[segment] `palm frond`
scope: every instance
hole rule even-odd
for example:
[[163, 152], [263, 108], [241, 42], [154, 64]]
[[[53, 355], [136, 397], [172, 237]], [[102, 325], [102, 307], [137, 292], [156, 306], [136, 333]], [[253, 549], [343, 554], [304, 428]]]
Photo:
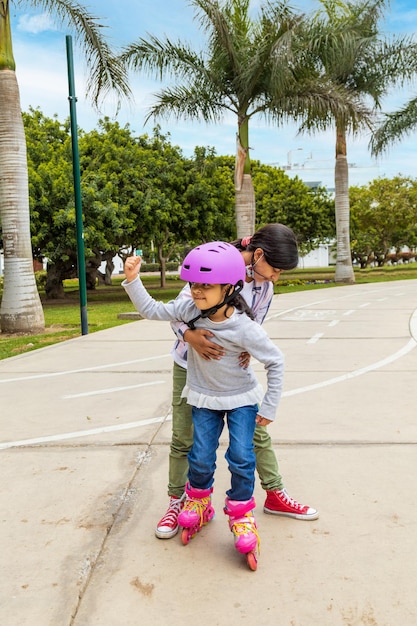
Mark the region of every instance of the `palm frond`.
[[303, 88], [299, 85], [292, 91], [288, 91], [276, 100], [271, 100], [262, 113], [265, 118], [276, 123], [293, 120], [299, 123], [299, 132], [315, 132], [335, 128], [336, 122], [354, 134], [362, 128], [372, 128], [374, 117], [373, 111], [366, 107], [356, 95], [331, 84], [313, 82], [310, 84], [306, 83]]
[[146, 118], [146, 123], [151, 117], [158, 118], [163, 118], [167, 119], [171, 117], [178, 119], [185, 117], [191, 120], [200, 121], [204, 121], [208, 123], [216, 123], [222, 120], [225, 110], [229, 109], [236, 113], [235, 109], [224, 99], [217, 99], [217, 94], [213, 94], [210, 90], [205, 91], [201, 86], [195, 87], [183, 85], [165, 89], [154, 95], [157, 102], [150, 108]]
[[72, 0], [17, 0], [17, 5], [26, 5], [41, 9], [57, 19], [58, 23], [69, 28], [73, 31], [76, 42], [80, 44], [89, 71], [87, 82], [87, 93], [91, 98], [95, 106], [111, 91], [115, 92], [119, 101], [123, 98], [131, 96], [126, 70], [117, 55], [113, 53], [104, 34], [105, 26], [99, 22], [99, 18], [93, 15], [79, 3]]
[[404, 137], [417, 130], [417, 96], [408, 102], [404, 107], [397, 112], [386, 114], [371, 139], [370, 144], [371, 152], [375, 157], [386, 151], [390, 145], [400, 141]]
[[161, 40], [151, 35], [148, 40], [141, 38], [137, 41], [125, 47], [122, 51], [120, 58], [122, 64], [136, 71], [143, 70], [150, 75], [162, 80], [167, 72], [171, 72], [172, 76], [180, 79], [189, 77], [191, 72], [194, 78], [198, 78], [199, 74], [203, 74], [205, 71], [204, 61], [201, 55], [191, 49], [188, 45], [181, 42], [173, 42], [169, 39]]

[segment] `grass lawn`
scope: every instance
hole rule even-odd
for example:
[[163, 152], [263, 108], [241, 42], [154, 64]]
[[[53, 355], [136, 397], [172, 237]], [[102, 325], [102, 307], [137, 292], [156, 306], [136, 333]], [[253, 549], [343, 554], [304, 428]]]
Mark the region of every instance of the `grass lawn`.
[[[0, 360], [73, 338], [81, 335], [78, 280], [67, 280], [65, 284], [65, 299], [56, 301], [46, 300], [45, 295], [41, 292], [45, 318], [45, 332], [39, 335], [4, 335], [0, 333]], [[124, 276], [113, 277], [113, 283], [111, 287], [100, 286], [93, 292], [87, 293], [87, 317], [89, 333], [94, 332], [130, 322], [131, 321], [118, 319], [118, 313], [134, 312], [135, 309], [121, 285]], [[334, 268], [315, 268], [313, 269], [298, 269], [291, 272], [285, 272], [275, 287], [275, 293], [286, 293], [303, 290], [313, 290], [334, 287]], [[417, 279], [417, 262], [379, 268], [371, 268], [364, 270], [355, 270], [356, 284], [407, 279]], [[166, 289], [159, 288], [159, 276], [142, 274], [142, 280], [155, 299], [166, 301], [174, 299], [184, 284], [177, 276], [168, 275]]]

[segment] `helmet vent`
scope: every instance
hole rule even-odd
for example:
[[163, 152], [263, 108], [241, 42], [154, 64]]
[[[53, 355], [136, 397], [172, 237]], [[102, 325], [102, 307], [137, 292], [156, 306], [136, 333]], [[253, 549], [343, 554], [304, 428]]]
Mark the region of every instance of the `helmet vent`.
[[183, 262], [180, 274], [181, 279], [194, 283], [227, 284], [235, 285], [240, 281], [245, 280], [245, 264], [242, 255], [239, 250], [232, 245], [225, 242], [211, 242], [201, 245], [191, 250], [186, 256]]

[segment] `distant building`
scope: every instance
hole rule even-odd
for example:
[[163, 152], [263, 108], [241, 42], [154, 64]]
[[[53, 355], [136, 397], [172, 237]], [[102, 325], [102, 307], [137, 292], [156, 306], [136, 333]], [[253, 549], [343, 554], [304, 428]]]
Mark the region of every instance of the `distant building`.
[[335, 259], [333, 257], [332, 249], [335, 243], [330, 243], [328, 244], [320, 244], [318, 248], [314, 249], [304, 256], [300, 256], [298, 267], [302, 269], [305, 268], [323, 267], [327, 267], [335, 263]]
[[[123, 262], [122, 260], [119, 256], [115, 256], [112, 260], [114, 265], [113, 275], [119, 274], [123, 274], [124, 270], [123, 266]], [[99, 271], [104, 274], [106, 270], [106, 263], [104, 260], [99, 267]]]

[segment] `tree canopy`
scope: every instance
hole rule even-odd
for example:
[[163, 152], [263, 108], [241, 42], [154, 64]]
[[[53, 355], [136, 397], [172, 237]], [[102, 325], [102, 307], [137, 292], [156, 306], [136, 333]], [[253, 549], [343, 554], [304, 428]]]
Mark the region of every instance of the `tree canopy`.
[[[158, 127], [149, 135], [136, 136], [130, 128], [104, 118], [93, 131], [87, 132], [80, 129], [79, 145], [86, 262], [89, 289], [95, 288], [98, 267], [104, 260], [108, 265], [108, 276], [112, 271], [112, 259], [118, 254], [122, 259], [134, 248], [143, 248], [147, 256], [152, 242], [163, 274], [166, 261], [172, 259], [180, 261], [186, 249], [201, 242], [218, 239], [231, 240], [236, 237], [234, 210], [233, 157], [217, 156], [213, 148], [197, 146], [191, 158], [184, 157], [179, 147], [171, 144], [169, 135], [163, 135]], [[69, 123], [48, 118], [38, 109], [31, 109], [23, 115], [27, 140], [33, 252], [38, 259], [48, 258], [46, 291], [49, 297], [63, 296], [63, 279], [75, 276], [77, 271], [75, 213], [73, 194]], [[257, 226], [279, 220], [294, 229], [302, 249], [309, 249], [319, 241], [323, 241], [334, 234], [333, 203], [323, 190], [312, 191], [298, 179], [291, 179], [281, 170], [254, 161], [254, 182], [259, 205]]]
[[405, 259], [416, 254], [417, 238], [417, 179], [396, 177], [392, 179], [380, 178], [363, 187], [352, 187], [350, 191], [351, 197], [352, 231], [352, 256], [362, 267], [366, 267], [371, 261], [381, 266], [389, 260]]
[[[180, 245], [219, 237], [229, 239], [234, 235], [233, 206], [233, 183], [229, 169], [222, 164], [217, 165], [213, 150], [197, 148], [193, 158], [186, 159], [179, 148], [171, 144], [168, 136], [163, 136], [156, 127], [152, 136], [144, 135], [136, 138], [127, 124], [124, 128], [106, 118], [98, 123], [98, 128], [87, 133], [80, 130], [79, 144], [85, 249], [88, 287], [94, 289], [98, 267], [104, 259], [110, 263], [115, 255], [125, 256], [134, 248], [153, 241], [163, 273], [166, 261]], [[76, 253], [75, 213], [73, 194], [70, 143], [68, 123], [45, 117], [40, 111], [31, 109], [24, 117], [28, 149], [32, 242], [35, 257], [48, 259], [47, 294], [54, 298], [63, 293], [62, 280], [74, 276], [77, 270]]]

